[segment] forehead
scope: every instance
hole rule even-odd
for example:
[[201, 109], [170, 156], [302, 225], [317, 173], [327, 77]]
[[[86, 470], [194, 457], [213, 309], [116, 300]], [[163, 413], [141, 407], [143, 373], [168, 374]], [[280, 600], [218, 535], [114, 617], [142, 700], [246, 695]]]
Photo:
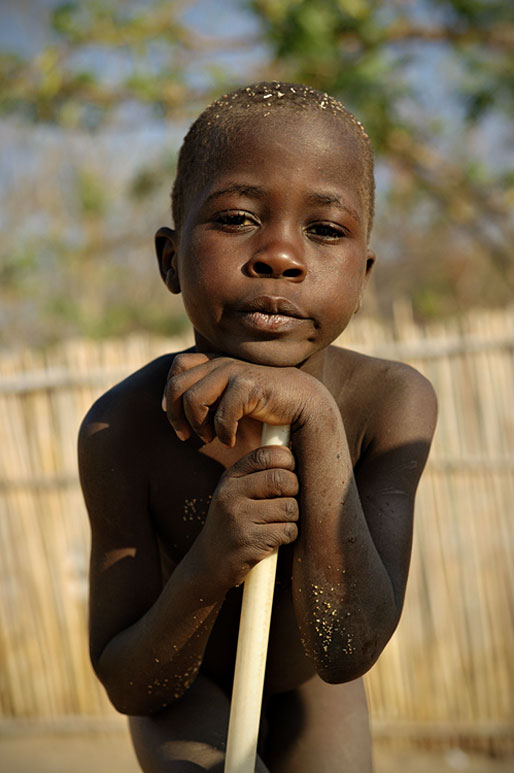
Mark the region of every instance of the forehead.
[[252, 162], [252, 156], [260, 156], [265, 152], [273, 153], [278, 161], [283, 157], [285, 163], [303, 164], [307, 166], [314, 164], [322, 165], [330, 160], [330, 164], [357, 170], [362, 164], [359, 144], [355, 136], [331, 115], [318, 112], [276, 110], [269, 112], [264, 111], [261, 115], [252, 112], [248, 119], [238, 122], [227, 135], [224, 151], [218, 155], [216, 166], [218, 170], [240, 164], [246, 166]]
[[267, 173], [275, 173], [279, 168], [283, 186], [300, 184], [336, 187], [353, 193], [361, 206], [364, 169], [361, 147], [355, 135], [331, 115], [313, 112], [280, 110], [261, 114], [252, 113], [248, 118], [239, 122], [228, 131], [224, 143], [212, 159], [204, 190], [211, 189], [223, 178], [242, 178], [249, 183], [253, 177], [261, 177]]

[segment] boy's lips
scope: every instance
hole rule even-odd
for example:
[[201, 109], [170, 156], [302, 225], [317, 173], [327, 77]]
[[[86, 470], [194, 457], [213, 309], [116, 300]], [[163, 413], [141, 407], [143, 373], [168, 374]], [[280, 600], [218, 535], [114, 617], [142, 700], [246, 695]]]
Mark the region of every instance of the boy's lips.
[[241, 303], [236, 310], [246, 325], [254, 329], [272, 332], [285, 332], [294, 328], [309, 318], [297, 305], [288, 299], [282, 297], [264, 296], [259, 296]]
[[241, 303], [237, 310], [243, 313], [259, 312], [270, 315], [278, 315], [292, 317], [302, 319], [308, 318], [297, 305], [287, 298], [262, 295]]

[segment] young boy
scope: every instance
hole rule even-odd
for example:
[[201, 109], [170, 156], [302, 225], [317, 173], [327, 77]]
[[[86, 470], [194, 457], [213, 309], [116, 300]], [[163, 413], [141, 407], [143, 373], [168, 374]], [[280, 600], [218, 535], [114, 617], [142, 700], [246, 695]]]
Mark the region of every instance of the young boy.
[[[143, 771], [222, 771], [243, 583], [248, 570], [278, 545], [280, 550], [268, 655], [257, 771], [280, 773], [371, 771], [370, 735], [361, 676], [374, 664], [397, 625], [401, 613], [410, 556], [414, 496], [434, 430], [436, 407], [431, 385], [411, 367], [331, 346], [357, 311], [376, 256], [368, 247], [373, 212], [373, 163], [369, 141], [361, 125], [338, 101], [305, 86], [264, 82], [225, 96], [209, 107], [192, 126], [181, 150], [173, 193], [174, 230], [162, 227], [155, 236], [160, 272], [169, 291], [181, 294], [196, 335], [193, 349], [163, 356], [117, 385], [96, 402], [82, 423], [79, 444], [81, 478], [92, 527], [90, 626], [92, 663], [115, 708], [128, 715], [137, 754]], [[291, 426], [291, 448], [260, 447], [262, 422]]]

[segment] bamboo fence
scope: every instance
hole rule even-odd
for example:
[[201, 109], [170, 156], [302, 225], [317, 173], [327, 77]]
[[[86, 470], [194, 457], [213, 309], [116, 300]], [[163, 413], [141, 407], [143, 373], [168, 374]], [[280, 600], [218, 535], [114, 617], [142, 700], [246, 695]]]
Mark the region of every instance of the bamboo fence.
[[[366, 318], [354, 320], [339, 343], [369, 353], [410, 362], [432, 381], [439, 397], [440, 417], [431, 457], [418, 494], [412, 564], [404, 613], [398, 630], [366, 680], [376, 738], [413, 738], [431, 743], [451, 743], [509, 753], [514, 750], [514, 559], [514, 308], [501, 312], [474, 312], [457, 321], [421, 329], [413, 323], [407, 305], [398, 304], [393, 327]], [[87, 573], [90, 533], [77, 479], [76, 440], [79, 422], [94, 399], [112, 384], [147, 361], [189, 342], [136, 337], [118, 341], [70, 341], [46, 353], [22, 351], [0, 355], [0, 549], [0, 732], [18, 722], [75, 722], [78, 716], [107, 727], [115, 715], [92, 672], [87, 651]]]

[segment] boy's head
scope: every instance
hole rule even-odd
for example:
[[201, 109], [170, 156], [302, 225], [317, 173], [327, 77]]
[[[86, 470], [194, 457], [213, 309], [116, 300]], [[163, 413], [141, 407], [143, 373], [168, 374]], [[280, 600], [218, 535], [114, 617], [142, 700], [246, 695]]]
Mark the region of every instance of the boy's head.
[[171, 293], [181, 292], [186, 311], [195, 331], [198, 351], [216, 352], [257, 363], [288, 367], [308, 362], [338, 337], [358, 309], [375, 258], [367, 243], [373, 212], [373, 162], [369, 141], [360, 124], [340, 103], [305, 86], [275, 83], [254, 85], [225, 96], [209, 107], [192, 126], [181, 149], [173, 195], [174, 230], [163, 228], [156, 233], [156, 246], [161, 275]]
[[179, 233], [183, 223], [191, 196], [215, 174], [223, 164], [231, 144], [242, 130], [262, 118], [276, 118], [282, 113], [325, 117], [336, 125], [341, 138], [341, 147], [346, 143], [356, 147], [360, 162], [357, 183], [363, 210], [367, 218], [366, 230], [369, 239], [374, 213], [374, 189], [373, 154], [369, 138], [360, 122], [337, 100], [322, 92], [301, 84], [272, 82], [262, 82], [228, 93], [208, 106], [189, 129], [179, 154], [176, 177], [172, 193], [172, 211], [175, 228]]

